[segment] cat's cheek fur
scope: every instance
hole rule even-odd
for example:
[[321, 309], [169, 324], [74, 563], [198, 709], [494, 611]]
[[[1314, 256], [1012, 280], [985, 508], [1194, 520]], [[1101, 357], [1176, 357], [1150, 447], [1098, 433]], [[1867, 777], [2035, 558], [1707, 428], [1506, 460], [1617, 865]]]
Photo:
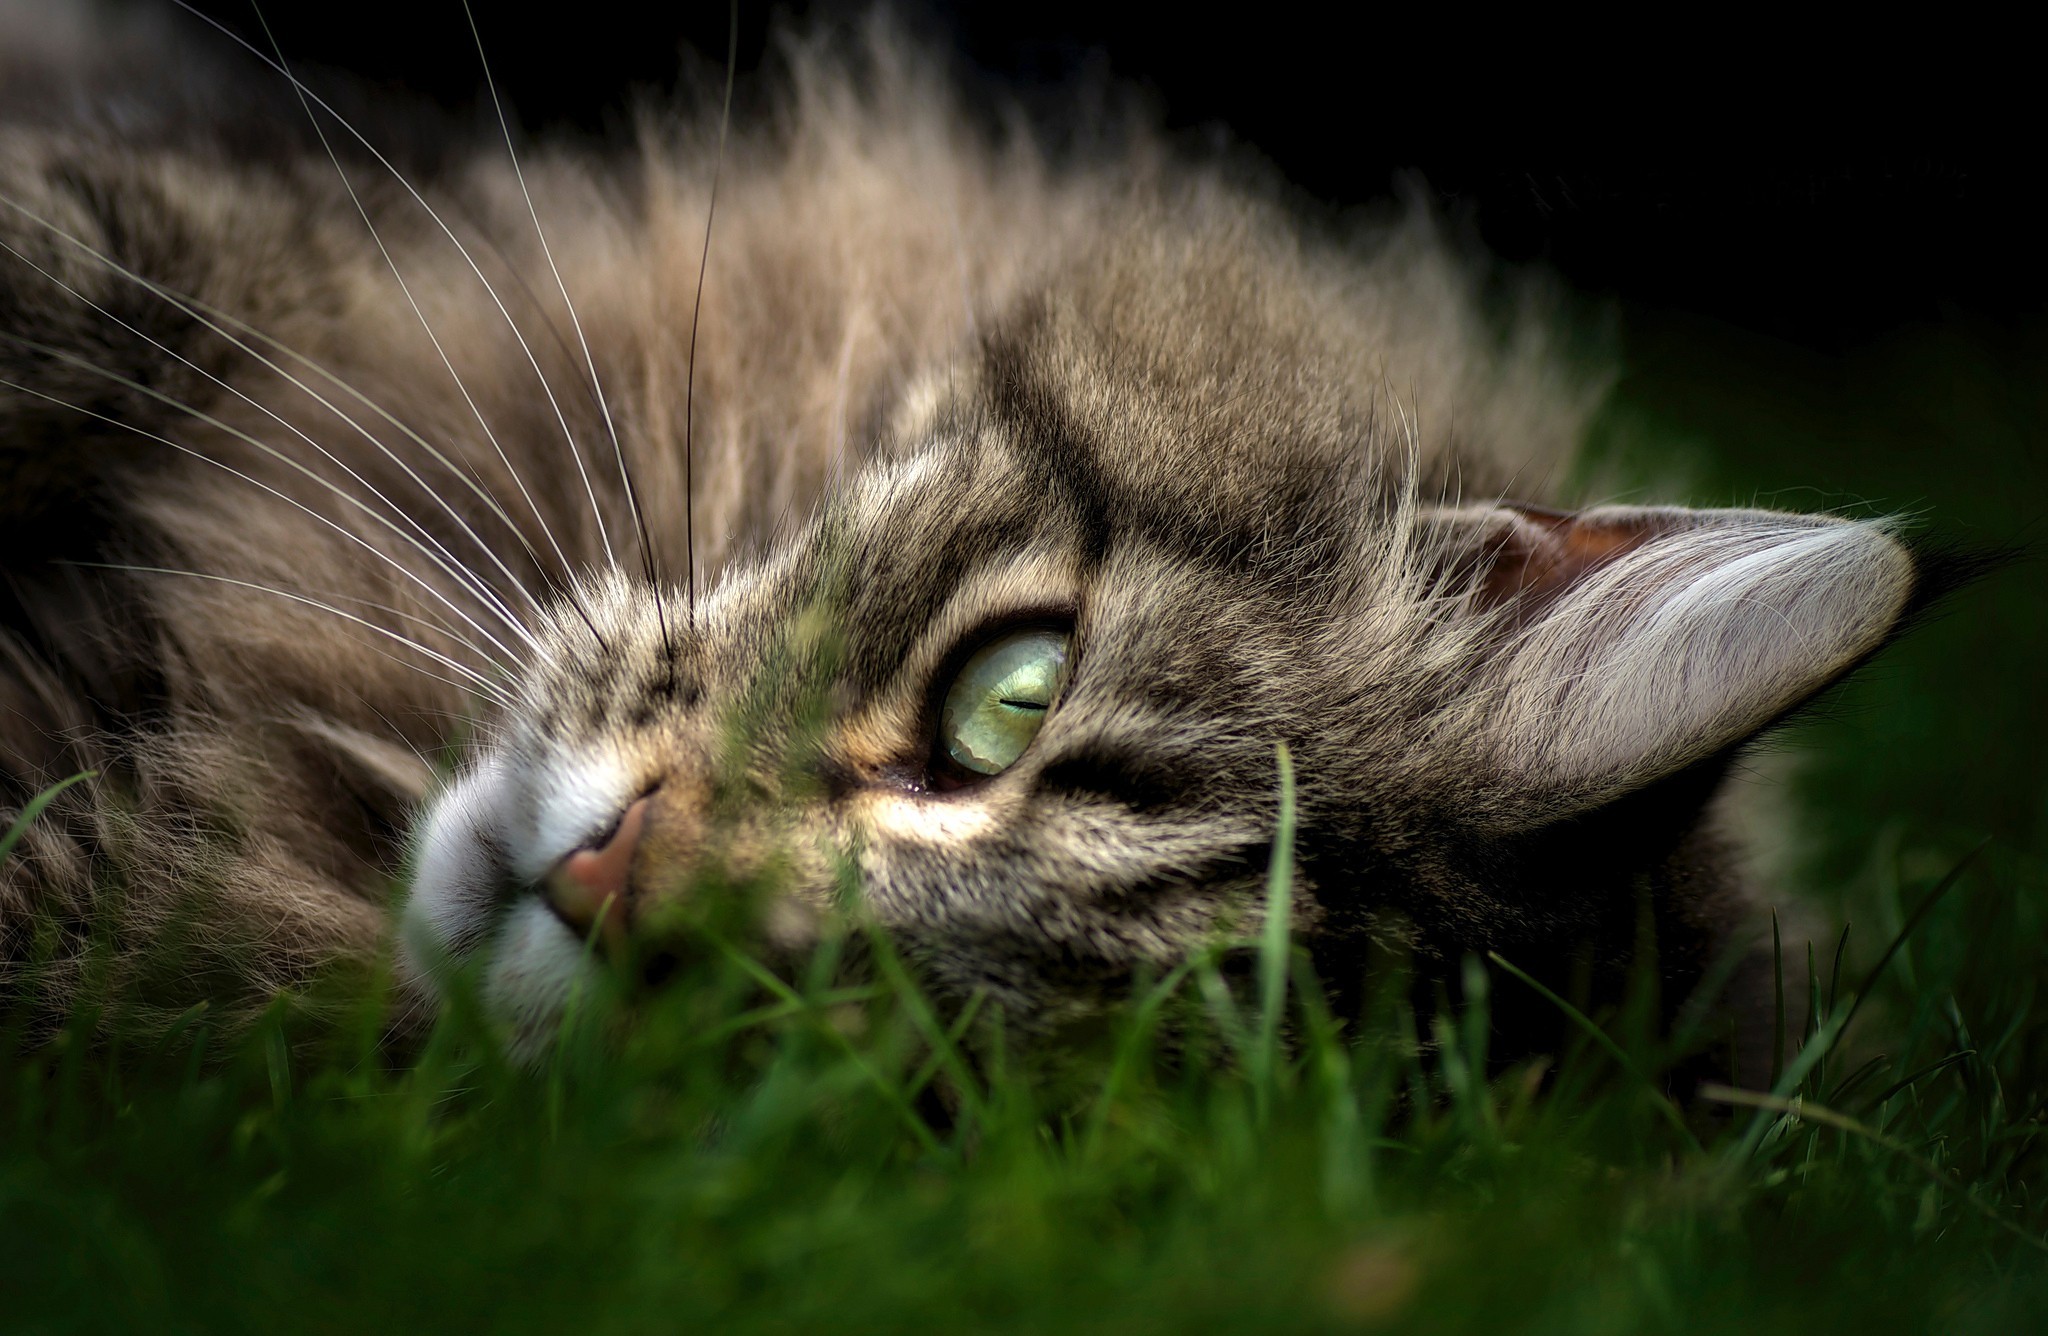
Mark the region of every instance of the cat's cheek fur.
[[859, 820], [879, 840], [943, 849], [959, 845], [991, 832], [997, 820], [987, 803], [976, 799], [936, 799], [923, 795], [883, 793], [875, 795], [860, 805]]

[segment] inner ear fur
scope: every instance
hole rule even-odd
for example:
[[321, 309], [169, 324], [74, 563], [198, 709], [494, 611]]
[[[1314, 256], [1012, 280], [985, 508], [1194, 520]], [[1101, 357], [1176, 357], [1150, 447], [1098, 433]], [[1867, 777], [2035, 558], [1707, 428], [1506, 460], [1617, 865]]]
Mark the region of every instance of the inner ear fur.
[[1601, 804], [1748, 739], [1829, 685], [1886, 642], [1912, 605], [1917, 579], [1914, 557], [1889, 523], [1765, 511], [1606, 506], [1578, 512], [1507, 504], [1444, 509], [1431, 515], [1451, 582], [1504, 630], [1475, 671], [1471, 732], [1479, 763], [1517, 807], [1550, 819]]

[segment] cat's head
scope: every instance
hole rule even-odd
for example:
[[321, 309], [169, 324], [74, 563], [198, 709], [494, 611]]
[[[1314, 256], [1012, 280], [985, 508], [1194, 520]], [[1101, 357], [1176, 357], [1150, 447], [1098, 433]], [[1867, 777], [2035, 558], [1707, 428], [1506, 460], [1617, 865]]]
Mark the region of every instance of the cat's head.
[[1087, 1013], [1134, 975], [1256, 927], [1279, 813], [1278, 748], [1286, 744], [1299, 777], [1295, 922], [1313, 939], [1343, 944], [1401, 923], [1424, 950], [1572, 948], [1632, 918], [1638, 887], [1709, 873], [1684, 861], [1726, 756], [1880, 646], [1914, 601], [1915, 562], [1886, 525], [1761, 511], [1602, 507], [1575, 514], [1474, 494], [1452, 443], [1416, 420], [1326, 308], [1348, 299], [1267, 261], [1123, 246], [1004, 313], [959, 360], [910, 387], [869, 459], [832, 489], [802, 529], [721, 574], [698, 597], [622, 575], [593, 579], [554, 609], [514, 711], [423, 820], [404, 938], [423, 966], [480, 955], [488, 999], [529, 1039], [547, 1033], [588, 961], [587, 943], [660, 935], [722, 895], [763, 896], [751, 949], [799, 952], [837, 915], [877, 924], [943, 993], [987, 992], [1030, 1025]]

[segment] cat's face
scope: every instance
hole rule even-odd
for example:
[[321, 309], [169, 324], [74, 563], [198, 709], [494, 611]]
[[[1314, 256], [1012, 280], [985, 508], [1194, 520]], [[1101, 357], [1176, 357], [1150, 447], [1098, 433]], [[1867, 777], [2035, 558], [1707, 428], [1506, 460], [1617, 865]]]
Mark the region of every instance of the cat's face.
[[[1441, 951], [1589, 935], [1696, 825], [1703, 792], [1628, 805], [1738, 743], [1874, 649], [1903, 613], [1915, 579], [1905, 550], [1878, 526], [1762, 512], [1608, 508], [1579, 515], [1445, 499], [1447, 459], [1426, 457], [1400, 409], [1289, 333], [1287, 345], [1184, 265], [1141, 266], [1031, 303], [909, 394], [870, 460], [832, 489], [811, 521], [760, 556], [725, 571], [696, 599], [619, 574], [590, 582], [554, 610], [499, 736], [426, 814], [405, 936], [410, 957], [428, 970], [481, 953], [487, 997], [526, 1039], [546, 1035], [583, 969], [590, 939], [655, 945], [717, 896], [758, 897], [749, 950], [800, 952], [835, 915], [875, 923], [946, 993], [985, 991], [1037, 1025], [1089, 1011], [1135, 973], [1256, 927], [1278, 812], [1277, 746], [1287, 744], [1301, 773], [1296, 921], [1312, 934], [1372, 934], [1392, 911]], [[1126, 327], [1130, 282], [1150, 282], [1156, 311]]]
[[[503, 739], [437, 804], [424, 830], [410, 923], [416, 955], [485, 949], [491, 999], [522, 1025], [545, 1027], [573, 984], [596, 918], [563, 874], [582, 851], [614, 846], [627, 875], [595, 891], [619, 895], [598, 933], [650, 933], [689, 896], [767, 892], [755, 950], [800, 951], [851, 899], [943, 988], [961, 995], [982, 987], [1039, 1020], [1094, 1003], [1142, 962], [1168, 964], [1214, 934], [1248, 926], [1276, 807], [1275, 743], [1300, 739], [1303, 693], [1330, 691], [1332, 597], [1357, 597], [1341, 583], [1315, 582], [1299, 536], [1320, 530], [1325, 544], [1375, 543], [1359, 476], [1342, 497], [1305, 490], [1293, 508], [1215, 506], [1225, 468], [1134, 415], [1112, 446], [988, 386], [1036, 374], [1017, 347], [918, 392], [877, 457], [833, 492], [811, 524], [759, 560], [728, 571], [696, 600], [623, 576], [596, 582], [554, 613]], [[1264, 444], [1244, 449], [1240, 469], [1279, 462]], [[1334, 559], [1338, 569], [1380, 556], [1352, 550]]]

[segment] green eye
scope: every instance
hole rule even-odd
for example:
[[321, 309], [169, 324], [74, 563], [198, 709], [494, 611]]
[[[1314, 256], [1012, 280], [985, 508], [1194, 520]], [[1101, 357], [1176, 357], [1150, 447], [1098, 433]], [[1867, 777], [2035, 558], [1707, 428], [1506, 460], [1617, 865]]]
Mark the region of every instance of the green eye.
[[1064, 680], [1071, 635], [1065, 631], [1039, 628], [1008, 633], [981, 647], [962, 667], [945, 695], [940, 718], [940, 741], [951, 760], [973, 774], [996, 775], [1014, 764], [1037, 734]]

